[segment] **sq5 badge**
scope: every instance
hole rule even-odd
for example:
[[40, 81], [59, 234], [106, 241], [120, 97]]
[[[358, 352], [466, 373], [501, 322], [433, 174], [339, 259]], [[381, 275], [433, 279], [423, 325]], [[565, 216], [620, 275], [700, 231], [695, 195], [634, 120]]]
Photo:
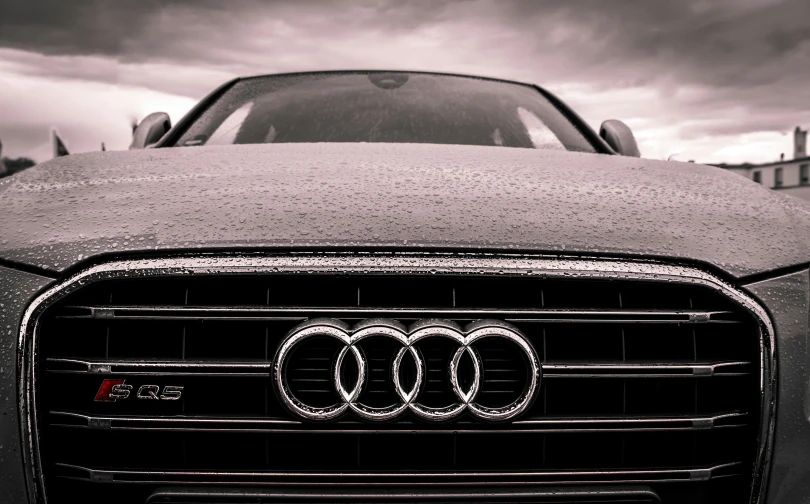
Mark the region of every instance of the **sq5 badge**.
[[[129, 398], [133, 390], [133, 386], [125, 383], [125, 379], [105, 379], [102, 383], [94, 399], [97, 402], [115, 402], [120, 399], [124, 400]], [[141, 385], [134, 396], [138, 399], [149, 400], [177, 400], [181, 398], [182, 391], [184, 387], [169, 385], [161, 387], [158, 385]]]

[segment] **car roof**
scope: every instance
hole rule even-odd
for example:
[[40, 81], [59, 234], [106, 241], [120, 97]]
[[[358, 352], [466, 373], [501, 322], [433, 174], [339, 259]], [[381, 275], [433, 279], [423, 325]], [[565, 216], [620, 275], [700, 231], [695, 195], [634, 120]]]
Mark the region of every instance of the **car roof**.
[[513, 80], [469, 74], [450, 72], [446, 72], [394, 69], [346, 69], [344, 70], [321, 70], [309, 71], [289, 72], [266, 74], [258, 74], [239, 77], [238, 80], [245, 80], [272, 77], [308, 75], [351, 74], [382, 73], [401, 73], [425, 75], [466, 78], [526, 86], [535, 88], [540, 86], [531, 83]]

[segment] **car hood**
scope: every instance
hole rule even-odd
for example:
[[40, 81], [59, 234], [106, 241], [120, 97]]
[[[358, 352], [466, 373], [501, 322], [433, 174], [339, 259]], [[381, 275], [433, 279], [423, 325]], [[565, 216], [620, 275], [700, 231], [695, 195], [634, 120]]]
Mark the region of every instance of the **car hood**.
[[162, 250], [326, 249], [475, 250], [649, 257], [708, 263], [736, 278], [810, 261], [810, 206], [800, 200], [775, 193], [723, 169], [693, 164], [560, 151], [490, 147], [412, 144], [271, 144], [261, 145], [188, 147], [71, 155], [53, 160], [0, 181], [0, 259], [61, 272], [99, 254]]

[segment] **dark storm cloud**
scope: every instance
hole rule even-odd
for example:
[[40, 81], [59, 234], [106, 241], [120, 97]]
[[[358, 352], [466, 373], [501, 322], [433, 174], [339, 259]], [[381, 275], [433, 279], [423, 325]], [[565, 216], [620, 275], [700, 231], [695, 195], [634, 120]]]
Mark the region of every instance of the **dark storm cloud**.
[[[252, 21], [276, 19], [305, 33], [309, 27], [313, 38], [327, 38], [358, 30], [377, 30], [382, 38], [420, 27], [448, 22], [469, 23], [469, 30], [461, 37], [477, 37], [476, 26], [491, 25], [523, 33], [522, 47], [509, 48], [540, 56], [553, 51], [564, 54], [571, 64], [570, 72], [577, 71], [586, 79], [606, 70], [618, 81], [646, 82], [667, 76], [679, 81], [693, 81], [728, 87], [768, 84], [779, 78], [772, 70], [776, 63], [794, 55], [807, 55], [810, 34], [805, 21], [810, 18], [810, 3], [806, 0], [678, 0], [568, 0], [562, 3], [531, 0], [476, 1], [472, 0], [439, 1], [361, 0], [352, 2], [229, 0], [172, 1], [168, 0], [115, 1], [95, 0], [6, 0], [0, 8], [0, 46], [53, 54], [105, 55], [128, 61], [152, 59], [224, 63], [221, 40], [237, 47], [250, 47], [250, 40], [239, 40]], [[266, 48], [274, 53], [284, 48]], [[294, 46], [303, 41], [287, 40]]]
[[767, 1], [754, 2], [745, 0], [705, 2], [698, 1], [654, 2], [639, 0], [613, 2], [583, 1], [566, 2], [560, 17], [571, 26], [588, 31], [594, 35], [594, 43], [580, 48], [579, 55], [592, 64], [602, 66], [609, 64], [625, 67], [638, 64], [640, 72], [653, 70], [655, 74], [639, 75], [641, 79], [653, 79], [658, 75], [670, 75], [676, 80], [696, 81], [723, 87], [739, 87], [771, 83], [802, 70], [789, 65], [778, 67], [792, 57], [808, 55], [810, 35], [805, 23], [810, 16], [810, 3], [805, 0]]
[[[239, 40], [240, 34], [238, 27], [256, 20], [258, 16], [284, 16], [286, 21], [304, 24], [328, 7], [329, 2], [318, 0], [299, 2], [292, 0], [187, 0], [141, 0], [137, 1], [95, 0], [5, 0], [0, 7], [0, 46], [52, 55], [101, 55], [129, 61], [138, 61], [154, 58], [203, 58], [216, 55], [216, 40], [223, 36], [232, 42]], [[380, 12], [393, 11], [407, 13], [411, 9], [401, 9], [392, 5], [381, 5], [373, 10]], [[188, 39], [207, 48], [208, 52], [188, 51]], [[370, 0], [360, 0], [349, 4], [355, 7], [374, 6], [377, 2]], [[401, 17], [403, 28], [407, 27], [409, 15]], [[428, 7], [432, 3], [424, 1], [423, 6]]]
[[116, 56], [123, 52], [126, 41], [136, 37], [155, 11], [161, 8], [160, 2], [149, 0], [137, 2], [110, 2], [102, 0], [75, 0], [68, 2], [56, 0], [5, 0], [0, 7], [0, 44], [6, 47], [28, 50], [50, 54], [96, 54]]
[[[672, 121], [703, 119], [705, 124], [686, 126], [680, 132], [680, 138], [689, 139], [715, 135], [735, 135], [758, 131], [783, 131], [797, 124], [806, 124], [810, 115], [810, 36], [806, 21], [810, 18], [810, 0], [668, 1], [627, 0], [623, 1], [576, 0], [562, 3], [552, 11], [545, 10], [544, 4], [526, 2], [527, 11], [513, 19], [527, 30], [533, 25], [546, 34], [536, 37], [536, 52], [541, 53], [543, 45], [570, 57], [570, 64], [558, 70], [573, 80], [579, 75], [582, 82], [600, 82], [602, 87], [648, 86], [658, 89], [660, 99], [674, 103]], [[702, 92], [691, 95], [680, 91], [691, 86], [703, 88]]]

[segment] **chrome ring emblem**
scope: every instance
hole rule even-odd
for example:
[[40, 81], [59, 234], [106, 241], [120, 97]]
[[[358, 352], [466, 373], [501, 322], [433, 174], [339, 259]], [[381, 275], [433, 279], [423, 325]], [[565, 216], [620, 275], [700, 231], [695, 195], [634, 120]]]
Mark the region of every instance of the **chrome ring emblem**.
[[[288, 409], [301, 418], [316, 421], [331, 420], [350, 412], [362, 419], [373, 421], [393, 420], [408, 411], [420, 418], [432, 421], [450, 420], [466, 412], [482, 420], [501, 421], [512, 419], [524, 412], [532, 403], [539, 388], [541, 373], [539, 360], [531, 344], [515, 327], [501, 321], [485, 320], [471, 324], [463, 330], [452, 322], [440, 320], [425, 320], [417, 322], [408, 330], [398, 322], [382, 319], [365, 320], [351, 329], [343, 322], [333, 319], [316, 319], [298, 326], [283, 340], [274, 359], [274, 379], [278, 395]], [[338, 401], [329, 406], [311, 406], [296, 397], [287, 381], [287, 367], [289, 359], [296, 347], [313, 337], [336, 339], [340, 348], [332, 362], [331, 379]], [[474, 344], [486, 338], [500, 340], [517, 347], [524, 355], [527, 366], [527, 379], [522, 392], [509, 404], [496, 407], [484, 405], [477, 401], [486, 368]], [[374, 407], [362, 403], [361, 398], [368, 382], [369, 365], [359, 343], [371, 337], [388, 339], [399, 345], [391, 362], [390, 383], [398, 402], [382, 407]], [[441, 338], [449, 341], [457, 346], [449, 360], [447, 380], [455, 401], [442, 407], [428, 406], [419, 402], [419, 397], [425, 386], [427, 373], [425, 360], [416, 344], [429, 338]], [[465, 354], [469, 357], [470, 378], [465, 391], [459, 373]], [[344, 383], [344, 365], [353, 360], [356, 367], [356, 378], [353, 384]], [[404, 383], [402, 377], [403, 362], [407, 356], [413, 363], [412, 384]]]

